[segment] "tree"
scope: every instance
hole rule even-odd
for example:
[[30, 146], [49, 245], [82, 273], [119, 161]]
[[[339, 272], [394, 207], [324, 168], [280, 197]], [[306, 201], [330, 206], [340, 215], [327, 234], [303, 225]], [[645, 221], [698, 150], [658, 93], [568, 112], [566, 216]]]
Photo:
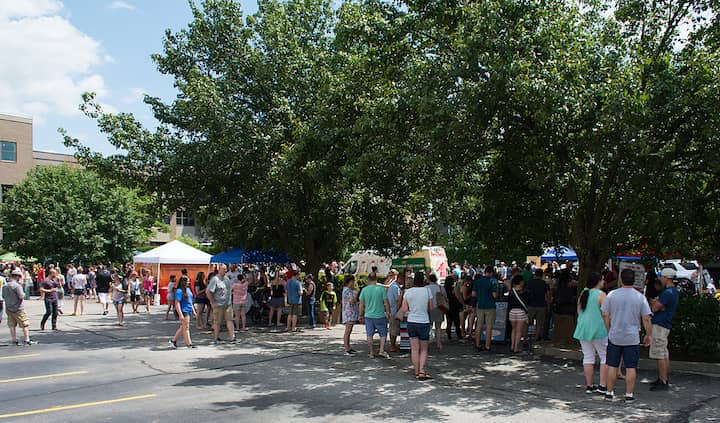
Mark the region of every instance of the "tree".
[[[263, 0], [256, 15], [245, 17], [237, 2], [226, 0], [206, 0], [199, 7], [190, 1], [194, 19], [185, 30], [166, 33], [163, 53], [153, 56], [161, 73], [173, 76], [179, 93], [170, 105], [150, 96], [145, 99], [162, 126], [154, 132], [143, 128], [130, 114], [105, 114], [88, 94], [82, 107], [123, 154], [102, 158], [65, 133], [66, 145], [76, 147], [78, 159], [86, 166], [126, 184], [148, 190], [167, 208], [184, 207], [193, 211], [220, 245], [278, 249], [305, 260], [312, 269], [350, 245], [391, 249], [404, 248], [420, 237], [426, 207], [414, 196], [399, 198], [405, 187], [420, 182], [395, 165], [412, 139], [393, 145], [384, 131], [370, 132], [367, 125], [376, 116], [397, 115], [392, 93], [380, 101], [371, 93], [381, 93], [399, 77], [404, 56], [394, 49], [395, 41], [383, 46], [389, 38], [402, 36], [393, 23], [402, 14], [382, 2], [369, 2], [366, 8], [347, 3], [336, 13], [328, 0], [294, 1]], [[355, 36], [373, 41], [372, 45], [355, 42]], [[399, 52], [411, 52], [407, 46]]]
[[[481, 244], [499, 250], [524, 245], [536, 252], [543, 243], [569, 242], [579, 254], [583, 280], [619, 248], [675, 246], [671, 239], [691, 227], [703, 240], [683, 238], [682, 251], [691, 252], [701, 243], [713, 243], [717, 252], [717, 221], [717, 195], [718, 163], [707, 160], [720, 145], [718, 135], [720, 113], [717, 48], [717, 17], [707, 22], [691, 19], [709, 7], [709, 1], [681, 1], [619, 2], [614, 17], [605, 2], [527, 2], [505, 1], [453, 5], [446, 8], [432, 8], [432, 4], [411, 2], [409, 13], [431, 31], [424, 39], [432, 46], [438, 70], [444, 65], [458, 86], [446, 103], [449, 119], [430, 119], [436, 133], [453, 134], [452, 143], [440, 137], [432, 148], [437, 152], [456, 151], [455, 158], [446, 165], [443, 180], [459, 189], [449, 190], [449, 221], [464, 226]], [[689, 38], [682, 38], [679, 29], [682, 22], [691, 22]], [[414, 92], [425, 93], [434, 91], [417, 88]]]
[[147, 206], [149, 202], [134, 190], [116, 186], [90, 171], [65, 166], [35, 168], [26, 179], [9, 191], [0, 209], [3, 232], [2, 245], [22, 256], [48, 259], [58, 262], [87, 262], [124, 261], [130, 259], [135, 246], [146, 240], [149, 233], [146, 229], [155, 221], [149, 218]]

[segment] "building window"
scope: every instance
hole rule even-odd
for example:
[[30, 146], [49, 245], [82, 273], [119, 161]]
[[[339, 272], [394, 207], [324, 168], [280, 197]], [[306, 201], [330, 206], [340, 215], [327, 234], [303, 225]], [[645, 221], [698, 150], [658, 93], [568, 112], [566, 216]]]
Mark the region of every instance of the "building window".
[[0, 160], [4, 161], [13, 162], [17, 162], [17, 145], [15, 142], [5, 141], [0, 141]]
[[188, 226], [195, 226], [194, 219], [194, 218], [190, 212], [183, 210], [178, 210], [176, 213], [176, 223], [177, 225]]

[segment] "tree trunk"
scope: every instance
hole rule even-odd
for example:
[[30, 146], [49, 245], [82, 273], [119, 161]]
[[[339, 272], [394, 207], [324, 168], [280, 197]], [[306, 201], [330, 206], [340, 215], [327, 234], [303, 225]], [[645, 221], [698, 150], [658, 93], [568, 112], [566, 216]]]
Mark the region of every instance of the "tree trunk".
[[587, 286], [590, 274], [596, 272], [601, 272], [606, 258], [600, 252], [606, 250], [606, 247], [598, 245], [598, 243], [591, 239], [586, 239], [587, 244], [583, 243], [575, 247], [579, 262], [578, 293]]

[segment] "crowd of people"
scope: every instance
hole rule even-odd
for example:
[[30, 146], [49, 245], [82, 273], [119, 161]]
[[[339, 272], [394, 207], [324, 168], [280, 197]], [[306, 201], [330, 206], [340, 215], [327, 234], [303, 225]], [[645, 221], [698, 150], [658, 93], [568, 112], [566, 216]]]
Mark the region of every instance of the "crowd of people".
[[[429, 346], [433, 342], [437, 350], [443, 350], [443, 340], [456, 338], [475, 347], [478, 352], [493, 352], [493, 341], [509, 341], [511, 354], [520, 354], [531, 349], [530, 342], [561, 338], [565, 326], [569, 335], [581, 343], [587, 394], [603, 394], [608, 399], [614, 399], [614, 387], [619, 376], [626, 379], [625, 401], [633, 401], [639, 350], [641, 324], [646, 335], [642, 343], [650, 348], [650, 357], [658, 361], [658, 380], [651, 386], [654, 391], [667, 390], [669, 366], [668, 337], [678, 300], [674, 269], [662, 269], [659, 279], [654, 271], [647, 272], [645, 288], [642, 293], [637, 290], [634, 271], [625, 268], [619, 276], [612, 270], [591, 274], [586, 289], [578, 291], [577, 275], [571, 263], [539, 266], [529, 262], [522, 267], [513, 262], [510, 266], [471, 266], [454, 263], [442, 285], [436, 274], [410, 268], [393, 270], [382, 281], [374, 271], [361, 280], [352, 275], [337, 275], [338, 266], [324, 265], [316, 287], [315, 277], [292, 264], [284, 266], [217, 265], [206, 275], [200, 271], [192, 282], [186, 270], [170, 277], [165, 318], [179, 320], [179, 326], [169, 341], [170, 348], [177, 348], [181, 338], [187, 348], [194, 348], [190, 328], [194, 318], [196, 329], [212, 329], [212, 344], [236, 342], [236, 331], [248, 331], [251, 324], [283, 328], [290, 333], [302, 332], [298, 319], [304, 314], [308, 315], [307, 328], [315, 330], [317, 301], [324, 329], [331, 329], [337, 316], [344, 326], [343, 353], [354, 356], [351, 337], [355, 325], [364, 325], [369, 357], [389, 358], [392, 353], [409, 352], [417, 380], [433, 379], [426, 369]], [[0, 268], [2, 296], [13, 343], [18, 345], [17, 328], [22, 330], [24, 344], [33, 345], [28, 333], [29, 322], [23, 306], [33, 286], [46, 307], [39, 328], [44, 331], [49, 319], [53, 330], [59, 330], [58, 317], [64, 314], [65, 298], [71, 296], [73, 308], [71, 316], [86, 314], [86, 301], [95, 300], [100, 304], [102, 315], [107, 315], [112, 303], [118, 326], [125, 326], [125, 309], [129, 304], [132, 313], [149, 312], [158, 292], [158, 284], [149, 270], [128, 265], [116, 268], [110, 265], [80, 267], [70, 264], [63, 271], [52, 265], [32, 271], [18, 264]], [[511, 329], [505, 339], [493, 327], [503, 323], [497, 302], [506, 303], [506, 321]], [[593, 383], [597, 359], [600, 364], [598, 385]], [[224, 322], [228, 339], [221, 340], [221, 327]]]

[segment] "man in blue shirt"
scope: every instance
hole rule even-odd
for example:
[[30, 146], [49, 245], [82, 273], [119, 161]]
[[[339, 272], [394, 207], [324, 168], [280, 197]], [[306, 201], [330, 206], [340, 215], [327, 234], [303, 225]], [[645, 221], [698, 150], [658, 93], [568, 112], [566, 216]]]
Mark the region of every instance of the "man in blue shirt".
[[298, 276], [298, 271], [294, 270], [291, 278], [287, 281], [286, 288], [287, 302], [289, 306], [289, 311], [287, 321], [287, 331], [292, 332], [297, 332], [297, 320], [302, 308], [302, 295], [303, 289], [301, 284], [297, 278]]
[[674, 278], [677, 276], [675, 270], [667, 268], [662, 270], [660, 279], [664, 289], [660, 294], [658, 299], [653, 299], [650, 305], [654, 314], [652, 318], [653, 329], [652, 332], [652, 342], [649, 353], [649, 358], [657, 360], [658, 368], [658, 379], [652, 385], [650, 391], [666, 391], [670, 388], [668, 383], [669, 365], [668, 338], [672, 325], [672, 319], [677, 307], [679, 300], [679, 293], [674, 283]]
[[492, 336], [492, 330], [496, 317], [497, 282], [493, 277], [493, 269], [489, 266], [484, 269], [484, 276], [479, 278], [473, 283], [472, 296], [477, 298], [477, 323], [475, 335], [475, 346], [480, 352], [484, 348], [480, 346], [480, 341], [483, 323], [486, 327], [485, 351], [490, 351]]

